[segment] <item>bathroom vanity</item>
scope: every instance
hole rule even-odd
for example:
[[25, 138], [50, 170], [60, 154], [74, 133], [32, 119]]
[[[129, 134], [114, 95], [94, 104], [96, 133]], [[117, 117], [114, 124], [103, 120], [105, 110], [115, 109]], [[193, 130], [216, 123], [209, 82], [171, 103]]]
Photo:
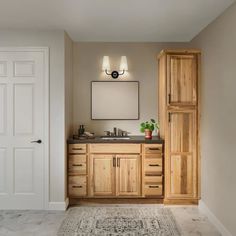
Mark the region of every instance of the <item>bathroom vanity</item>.
[[68, 140], [68, 194], [70, 199], [74, 199], [111, 198], [115, 199], [120, 198], [132, 198], [143, 199], [148, 198], [163, 199], [164, 164], [163, 151], [163, 140], [154, 137], [150, 140], [146, 140], [143, 136], [133, 136], [128, 139], [114, 139], [108, 140], [98, 137], [94, 139], [80, 140], [72, 139]]
[[[200, 142], [199, 138], [200, 128], [200, 64], [201, 52], [198, 50], [179, 50], [163, 50], [158, 57], [158, 87], [159, 91], [158, 108], [158, 118], [160, 125], [160, 135], [163, 140], [154, 138], [151, 140], [145, 140], [142, 136], [132, 137], [124, 140], [95, 138], [91, 140], [68, 140], [69, 148], [68, 160], [69, 170], [68, 168], [69, 198], [111, 198], [116, 199], [129, 198], [146, 199], [150, 198], [157, 199], [162, 199], [165, 204], [198, 204], [201, 195], [200, 176], [201, 169], [200, 158]], [[100, 115], [100, 110], [96, 104], [93, 110], [95, 114], [92, 118], [99, 119], [120, 119], [116, 114], [104, 114]], [[135, 100], [137, 105], [139, 88], [137, 85], [133, 91]], [[104, 94], [101, 91], [102, 86], [92, 95], [96, 101], [96, 94]], [[109, 86], [114, 85], [116, 89], [118, 84], [109, 82]], [[140, 111], [137, 109], [132, 113], [137, 115]], [[137, 119], [138, 116], [130, 116], [131, 119]], [[165, 139], [165, 148], [163, 141]]]

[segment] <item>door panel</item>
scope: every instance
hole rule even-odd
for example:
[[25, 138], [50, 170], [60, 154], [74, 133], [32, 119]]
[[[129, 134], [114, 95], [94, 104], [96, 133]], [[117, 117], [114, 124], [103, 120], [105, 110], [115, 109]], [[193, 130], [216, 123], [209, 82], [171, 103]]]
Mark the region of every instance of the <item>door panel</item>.
[[173, 155], [169, 158], [171, 158], [171, 195], [188, 195], [191, 197], [193, 194], [193, 170], [192, 155]]
[[35, 62], [33, 61], [17, 61], [13, 62], [14, 71], [13, 74], [14, 77], [34, 77], [35, 75], [35, 68], [34, 70], [35, 66]]
[[33, 194], [34, 192], [34, 184], [33, 182], [35, 169], [34, 168], [34, 157], [35, 153], [33, 148], [16, 148], [14, 151], [14, 193], [16, 194], [29, 193]]
[[176, 152], [192, 152], [193, 148], [193, 127], [195, 120], [192, 113], [184, 112], [182, 113], [171, 113], [170, 132], [169, 130], [170, 136], [170, 151], [171, 153]]
[[168, 67], [169, 67], [167, 78], [168, 86], [169, 101], [169, 105], [196, 105], [197, 97], [197, 59], [196, 55], [169, 55], [167, 58]]
[[136, 196], [140, 195], [140, 185], [141, 187], [140, 178], [141, 175], [140, 170], [141, 172], [140, 165], [140, 156], [138, 155], [118, 155], [117, 158], [117, 166], [116, 171], [117, 175], [116, 179], [117, 183], [117, 195], [120, 196]]
[[92, 164], [91, 168], [92, 180], [92, 185], [91, 194], [94, 196], [113, 196], [115, 193], [115, 187], [114, 183], [115, 173], [115, 166], [113, 166], [113, 156], [111, 155], [102, 155], [96, 154], [98, 155], [92, 155]]
[[0, 61], [0, 77], [3, 77], [7, 76], [7, 61]]
[[34, 85], [32, 84], [15, 84], [14, 86], [14, 90], [13, 94], [14, 98], [14, 109], [13, 113], [14, 125], [14, 134], [17, 135], [28, 135], [33, 134], [33, 121], [34, 121], [33, 117], [34, 103], [33, 105], [34, 97]]
[[6, 125], [6, 110], [7, 102], [6, 98], [7, 92], [7, 85], [5, 84], [0, 84], [0, 135], [5, 135], [6, 127], [7, 123]]
[[[46, 173], [44, 171], [45, 155], [44, 148], [44, 137], [46, 137], [45, 131], [46, 93], [45, 91], [47, 78], [45, 64], [47, 60], [45, 50], [36, 50], [32, 51], [26, 50], [18, 51], [9, 50], [5, 51], [0, 49], [0, 209], [44, 209], [44, 181]], [[39, 139], [43, 140], [41, 144], [30, 142]]]
[[0, 148], [0, 195], [6, 193], [6, 167], [7, 169], [6, 162], [7, 155], [6, 151], [6, 148]]
[[196, 113], [193, 109], [189, 111], [173, 111], [169, 112], [170, 118], [168, 135], [167, 152], [167, 161], [166, 165], [167, 181], [167, 196], [175, 198], [187, 198], [196, 197], [197, 191], [197, 167], [196, 146], [197, 148], [196, 139], [196, 129], [197, 125], [196, 120]]

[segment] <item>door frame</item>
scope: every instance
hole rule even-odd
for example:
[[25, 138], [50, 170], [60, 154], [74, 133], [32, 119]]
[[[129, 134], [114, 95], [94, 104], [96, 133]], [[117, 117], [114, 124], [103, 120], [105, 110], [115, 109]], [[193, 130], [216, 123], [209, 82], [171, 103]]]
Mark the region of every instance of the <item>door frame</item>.
[[44, 152], [43, 150], [44, 155], [43, 164], [44, 168], [43, 175], [43, 186], [44, 184], [43, 193], [43, 210], [49, 209], [49, 133], [49, 81], [49, 47], [0, 47], [0, 52], [43, 52], [44, 56], [44, 95], [45, 93], [44, 100], [44, 137], [41, 138], [44, 140]]

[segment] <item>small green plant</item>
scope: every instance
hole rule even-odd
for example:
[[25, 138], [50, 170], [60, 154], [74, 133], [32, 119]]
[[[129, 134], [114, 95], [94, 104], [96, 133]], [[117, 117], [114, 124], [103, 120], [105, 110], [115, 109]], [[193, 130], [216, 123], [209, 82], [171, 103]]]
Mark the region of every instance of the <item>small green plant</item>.
[[159, 129], [159, 125], [154, 119], [150, 119], [150, 121], [142, 122], [140, 125], [140, 132], [144, 133], [146, 129], [147, 130], [154, 131], [155, 129]]

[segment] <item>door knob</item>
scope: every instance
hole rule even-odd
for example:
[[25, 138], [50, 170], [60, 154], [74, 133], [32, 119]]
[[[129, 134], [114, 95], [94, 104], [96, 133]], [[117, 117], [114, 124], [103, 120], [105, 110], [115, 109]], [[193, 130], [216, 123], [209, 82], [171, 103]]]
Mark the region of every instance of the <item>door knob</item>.
[[41, 144], [42, 142], [40, 139], [39, 140], [33, 141], [30, 142], [32, 143], [36, 143]]

